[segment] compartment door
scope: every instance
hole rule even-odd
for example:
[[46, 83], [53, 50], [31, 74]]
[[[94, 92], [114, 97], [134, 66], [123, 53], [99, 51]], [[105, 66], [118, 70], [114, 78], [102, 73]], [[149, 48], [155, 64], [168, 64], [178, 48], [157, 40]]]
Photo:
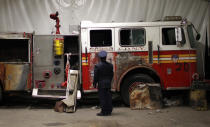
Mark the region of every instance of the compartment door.
[[[55, 94], [59, 93], [58, 91], [64, 89], [60, 87], [63, 81], [64, 83], [64, 58], [63, 54], [61, 57], [54, 57], [53, 48], [53, 41], [55, 38], [63, 38], [62, 36], [46, 35], [36, 35], [34, 36], [33, 51], [33, 80], [34, 88], [39, 89], [39, 92], [42, 92], [42, 90], [45, 90], [45, 92], [37, 94], [47, 94], [49, 93], [44, 93], [47, 91], [53, 91], [58, 90], [57, 92], [51, 93], [50, 94]], [[65, 92], [61, 92], [62, 94], [64, 93], [65, 95]]]

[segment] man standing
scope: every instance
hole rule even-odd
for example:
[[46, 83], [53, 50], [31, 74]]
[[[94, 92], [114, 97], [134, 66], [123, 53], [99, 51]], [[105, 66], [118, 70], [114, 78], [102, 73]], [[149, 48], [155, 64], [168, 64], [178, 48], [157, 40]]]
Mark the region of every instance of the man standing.
[[101, 112], [96, 114], [99, 116], [106, 116], [111, 115], [112, 109], [112, 96], [110, 92], [111, 88], [111, 84], [113, 76], [113, 65], [110, 63], [109, 63], [106, 61], [107, 53], [106, 51], [100, 51], [98, 55], [100, 59], [100, 61], [96, 66], [95, 64], [94, 73], [94, 80], [93, 85], [96, 89], [96, 85], [98, 84], [98, 91], [100, 103], [101, 108]]

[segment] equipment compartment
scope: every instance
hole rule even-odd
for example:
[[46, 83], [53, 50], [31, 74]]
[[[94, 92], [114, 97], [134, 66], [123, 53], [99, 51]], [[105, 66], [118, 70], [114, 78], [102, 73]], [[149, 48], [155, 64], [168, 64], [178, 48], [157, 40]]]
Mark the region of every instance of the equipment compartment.
[[[69, 62], [70, 62], [70, 69], [77, 70], [79, 70], [79, 39], [78, 41], [79, 37], [77, 36], [65, 36], [64, 39], [64, 54], [69, 53], [71, 54]], [[65, 56], [65, 63], [64, 61], [65, 65], [67, 60]]]
[[23, 62], [29, 62], [29, 39], [0, 39], [0, 62], [16, 62], [14, 63]]

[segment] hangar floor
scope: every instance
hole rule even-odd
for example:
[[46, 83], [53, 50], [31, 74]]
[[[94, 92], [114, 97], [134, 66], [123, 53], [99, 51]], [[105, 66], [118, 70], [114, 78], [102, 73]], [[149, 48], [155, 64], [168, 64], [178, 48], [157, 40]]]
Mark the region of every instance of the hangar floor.
[[188, 106], [178, 106], [166, 107], [162, 109], [158, 110], [132, 110], [124, 105], [120, 102], [114, 99], [114, 108], [112, 116], [100, 117], [95, 115], [100, 111], [100, 109], [92, 108], [99, 103], [97, 101], [87, 100], [80, 102], [76, 113], [59, 113], [54, 111], [53, 108], [56, 100], [22, 98], [13, 96], [12, 98], [8, 98], [0, 107], [0, 127], [51, 127], [55, 126], [64, 127], [154, 127], [152, 126], [159, 127], [209, 127], [210, 123], [210, 111], [196, 111]]

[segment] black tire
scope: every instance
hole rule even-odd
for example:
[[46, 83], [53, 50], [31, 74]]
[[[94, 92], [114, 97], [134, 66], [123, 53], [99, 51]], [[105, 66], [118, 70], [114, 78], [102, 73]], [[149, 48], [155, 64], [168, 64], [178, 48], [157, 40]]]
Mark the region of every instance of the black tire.
[[122, 98], [124, 103], [129, 106], [130, 105], [129, 96], [129, 87], [135, 82], [150, 83], [155, 82], [154, 79], [149, 76], [145, 74], [137, 74], [130, 76], [125, 79], [122, 85], [121, 90], [121, 96]]

